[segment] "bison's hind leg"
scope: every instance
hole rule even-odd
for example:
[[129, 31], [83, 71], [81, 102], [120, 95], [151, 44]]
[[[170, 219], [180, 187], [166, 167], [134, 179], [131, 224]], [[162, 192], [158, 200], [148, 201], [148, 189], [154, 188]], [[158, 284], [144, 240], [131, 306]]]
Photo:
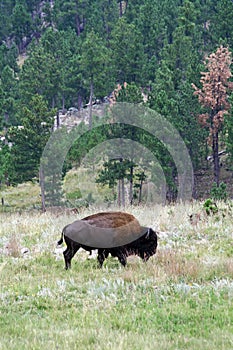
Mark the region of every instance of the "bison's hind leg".
[[127, 258], [123, 253], [119, 255], [118, 258], [119, 262], [125, 267], [127, 263]]
[[109, 255], [109, 251], [105, 249], [98, 249], [98, 255], [97, 259], [99, 263], [99, 266], [101, 269], [105, 260], [108, 256]]
[[71, 260], [78, 250], [79, 250], [80, 246], [80, 245], [73, 243], [75, 242], [69, 242], [71, 243], [67, 244], [67, 249], [63, 252], [65, 263], [65, 268], [66, 270], [71, 268]]
[[64, 251], [63, 252], [64, 259], [65, 263], [65, 268], [66, 270], [70, 268], [71, 267], [71, 263], [69, 261], [68, 263], [68, 258], [70, 254], [70, 247], [67, 246], [66, 250]]

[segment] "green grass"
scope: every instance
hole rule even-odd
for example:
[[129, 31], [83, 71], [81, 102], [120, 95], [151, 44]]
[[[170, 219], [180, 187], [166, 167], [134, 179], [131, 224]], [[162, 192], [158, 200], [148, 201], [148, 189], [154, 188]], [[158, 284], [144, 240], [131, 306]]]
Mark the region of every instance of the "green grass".
[[[78, 252], [72, 261], [72, 269], [65, 272], [62, 249], [56, 249], [56, 242], [60, 237], [60, 232], [63, 226], [77, 218], [75, 216], [28, 213], [16, 214], [1, 213], [0, 218], [0, 334], [0, 349], [85, 349], [144, 349], [199, 349], [224, 350], [233, 348], [233, 273], [232, 240], [233, 225], [230, 204], [219, 203], [224, 210], [224, 215], [206, 217], [203, 213], [200, 204], [178, 205], [172, 207], [128, 208], [143, 224], [147, 224], [160, 231], [158, 253], [145, 264], [136, 257], [130, 257], [126, 268], [121, 267], [116, 259], [110, 257], [105, 262], [102, 270], [98, 269], [96, 259], [90, 259], [87, 252]], [[189, 222], [189, 213], [201, 213], [201, 219], [194, 225]], [[88, 209], [77, 217], [82, 217], [91, 213]], [[21, 250], [25, 247], [30, 251], [24, 255]]]
[[[103, 198], [113, 201], [113, 197], [112, 190], [107, 187], [109, 186], [101, 186], [90, 180], [95, 178], [95, 172], [93, 169], [83, 167], [76, 170], [71, 170], [66, 174], [63, 183], [64, 198], [69, 202], [69, 206], [74, 207], [84, 207], [87, 201], [96, 205], [103, 203]], [[4, 198], [4, 206], [0, 205], [0, 212], [8, 212], [37, 209], [35, 210], [41, 209], [41, 203], [40, 188], [38, 182], [28, 182], [14, 186], [4, 187], [0, 189], [0, 199]]]
[[[66, 195], [66, 197], [74, 207], [78, 205], [87, 199], [89, 203], [91, 195], [91, 200], [96, 206], [103, 202], [103, 198], [109, 198], [113, 202], [113, 197], [112, 190], [107, 187], [109, 186], [103, 186], [98, 184], [93, 181], [89, 181], [96, 178], [96, 169], [90, 167], [92, 166], [86, 167], [84, 166], [75, 170], [73, 169], [68, 172], [65, 177], [63, 185], [63, 189]], [[77, 182], [79, 187], [77, 189]]]
[[29, 183], [20, 184], [16, 186], [11, 186], [0, 190], [0, 197], [4, 199], [4, 206], [0, 206], [0, 212], [9, 212], [23, 210], [27, 209], [28, 210], [41, 207], [40, 189], [38, 183], [27, 182]]

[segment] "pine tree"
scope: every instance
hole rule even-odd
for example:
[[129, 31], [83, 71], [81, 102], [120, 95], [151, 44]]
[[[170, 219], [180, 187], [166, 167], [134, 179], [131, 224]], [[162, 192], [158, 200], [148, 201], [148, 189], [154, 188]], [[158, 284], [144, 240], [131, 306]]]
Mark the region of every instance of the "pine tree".
[[142, 68], [145, 62], [145, 57], [142, 42], [142, 36], [140, 32], [135, 25], [126, 21], [124, 17], [121, 17], [118, 21], [111, 34], [110, 44], [111, 52], [112, 76], [113, 74], [114, 81], [119, 82], [121, 85], [125, 82], [129, 83], [134, 82], [138, 85], [144, 85], [143, 83]]
[[12, 18], [12, 22], [13, 30], [15, 37], [15, 41], [18, 47], [19, 51], [19, 53], [22, 53], [25, 47], [25, 45], [23, 41], [24, 38], [29, 37], [32, 31], [32, 20], [30, 15], [27, 9], [26, 3], [25, 2], [21, 0], [17, 0], [13, 9]]
[[42, 97], [38, 95], [35, 95], [30, 102], [28, 106], [22, 106], [19, 112], [19, 118], [21, 125], [9, 128], [7, 135], [8, 141], [12, 143], [11, 153], [12, 157], [12, 162], [14, 165], [14, 171], [11, 175], [10, 181], [14, 183], [19, 183], [30, 180], [35, 177], [38, 178], [39, 172], [39, 164], [43, 149], [50, 135], [53, 122], [54, 111], [49, 111]]
[[171, 43], [166, 42], [164, 47], [160, 54], [162, 58], [160, 64], [155, 73], [155, 82], [152, 86], [152, 90], [149, 96], [149, 106], [170, 121], [180, 133], [188, 148], [192, 157], [194, 167], [197, 168], [203, 152], [202, 147], [204, 137], [201, 129], [193, 116], [200, 111], [197, 101], [194, 100], [191, 84], [196, 79], [196, 75], [200, 69], [200, 55], [194, 45], [200, 40], [199, 28], [195, 25], [197, 14], [194, 4], [187, 0], [179, 8], [179, 15], [177, 19], [177, 26], [172, 34]]
[[98, 34], [96, 34], [93, 29], [90, 33], [88, 33], [82, 45], [82, 52], [80, 64], [81, 68], [82, 76], [85, 83], [86, 88], [89, 88], [89, 128], [92, 129], [92, 107], [94, 96], [94, 94], [99, 97], [105, 96], [107, 87], [109, 87], [109, 82], [105, 80], [109, 70], [109, 51]]
[[14, 175], [14, 167], [13, 160], [11, 152], [11, 149], [4, 138], [3, 136], [2, 139], [0, 142], [0, 188], [2, 184], [3, 185], [9, 185], [10, 183], [10, 178], [11, 180], [13, 173]]
[[81, 34], [85, 27], [88, 15], [88, 12], [90, 8], [90, 0], [68, 0], [70, 1], [59, 0], [55, 1], [53, 15], [54, 13], [54, 20], [58, 29], [62, 30], [66, 30], [69, 28], [75, 29], [76, 33], [78, 36]]
[[7, 65], [2, 69], [0, 77], [0, 102], [1, 110], [2, 124], [7, 127], [8, 126], [16, 123], [15, 112], [16, 98], [17, 84], [18, 82], [15, 74], [12, 68], [11, 68]]
[[11, 19], [12, 9], [14, 6], [15, 1], [13, 0], [1, 0], [0, 3], [0, 34], [1, 42], [7, 39], [11, 35], [12, 31], [12, 23]]
[[225, 46], [228, 46], [232, 48], [233, 44], [233, 33], [232, 29], [233, 15], [233, 2], [230, 0], [220, 0], [222, 1], [217, 1], [214, 7], [214, 11], [212, 14], [209, 25], [209, 31], [211, 36], [212, 44], [217, 45], [221, 44]]
[[0, 47], [0, 125], [8, 126], [16, 123], [15, 112], [15, 108], [17, 96], [17, 92], [18, 78], [17, 80], [18, 67], [16, 63], [17, 53], [17, 49], [14, 44], [11, 48], [7, 48], [3, 43]]
[[209, 129], [209, 140], [212, 146], [212, 152], [214, 164], [214, 180], [219, 187], [220, 166], [219, 163], [219, 133], [223, 130], [224, 118], [228, 113], [230, 108], [230, 104], [228, 100], [228, 92], [233, 89], [233, 83], [229, 81], [232, 75], [230, 70], [231, 60], [231, 53], [227, 47], [220, 46], [217, 50], [206, 58], [205, 64], [207, 71], [201, 73], [202, 75], [200, 82], [202, 86], [200, 89], [193, 83], [193, 87], [195, 90], [194, 94], [198, 97], [199, 102], [206, 111], [205, 113], [199, 115], [199, 123]]
[[78, 97], [78, 92], [80, 88], [81, 82], [80, 55], [80, 44], [74, 30], [60, 31], [56, 31], [50, 28], [42, 36], [39, 44], [33, 47], [33, 44], [28, 58], [23, 65], [19, 77], [19, 91], [22, 103], [28, 103], [35, 93], [43, 96], [44, 100], [46, 100], [51, 107], [63, 108], [72, 105], [72, 101], [77, 104]]
[[34, 47], [30, 54], [28, 58], [24, 63], [20, 72], [19, 77], [19, 95], [22, 97], [20, 102], [26, 104], [30, 102], [33, 96], [37, 94], [43, 96], [49, 103], [51, 107], [52, 105], [53, 91], [51, 94], [50, 72], [49, 68], [51, 65], [50, 63], [52, 59], [51, 55], [47, 54], [42, 46], [43, 45], [39, 45]]
[[143, 97], [141, 89], [135, 83], [131, 83], [129, 84], [126, 82], [125, 81], [123, 85], [118, 84], [117, 88], [113, 91], [113, 95], [112, 100], [113, 103], [118, 102], [126, 102], [135, 104], [142, 103], [143, 101]]
[[67, 106], [71, 106], [73, 101], [77, 104], [77, 92], [79, 89], [81, 83], [80, 58], [80, 48], [79, 50], [80, 43], [74, 30], [70, 29], [65, 31], [56, 31], [50, 28], [42, 36], [40, 43], [48, 59], [48, 72], [50, 84], [50, 89], [52, 97], [52, 105], [53, 107], [57, 106], [63, 109]]

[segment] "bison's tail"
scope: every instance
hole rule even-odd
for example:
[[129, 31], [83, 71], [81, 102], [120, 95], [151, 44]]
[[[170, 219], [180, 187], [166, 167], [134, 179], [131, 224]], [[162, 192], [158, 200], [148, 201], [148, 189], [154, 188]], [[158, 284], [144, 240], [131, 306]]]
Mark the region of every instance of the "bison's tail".
[[57, 243], [57, 245], [61, 245], [63, 242], [63, 232], [62, 230], [61, 238]]

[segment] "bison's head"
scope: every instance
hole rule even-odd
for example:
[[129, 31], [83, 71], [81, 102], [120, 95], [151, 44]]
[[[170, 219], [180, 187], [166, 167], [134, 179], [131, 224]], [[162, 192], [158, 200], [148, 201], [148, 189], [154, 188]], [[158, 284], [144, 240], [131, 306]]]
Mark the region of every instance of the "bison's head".
[[134, 250], [134, 252], [138, 255], [145, 261], [147, 261], [150, 257], [151, 256], [155, 254], [157, 249], [157, 235], [155, 231], [153, 229], [149, 228], [148, 229], [147, 233], [135, 241], [130, 244], [130, 248]]

